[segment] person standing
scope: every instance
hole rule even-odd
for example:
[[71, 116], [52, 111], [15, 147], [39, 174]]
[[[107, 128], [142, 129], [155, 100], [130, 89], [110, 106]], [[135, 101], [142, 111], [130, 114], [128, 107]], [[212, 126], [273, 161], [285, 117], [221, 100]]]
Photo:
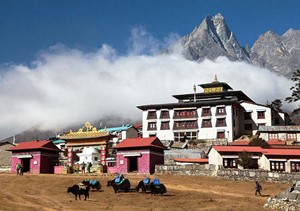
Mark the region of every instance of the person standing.
[[16, 171], [17, 175], [20, 175], [20, 167], [21, 167], [19, 163], [16, 163]]
[[79, 175], [80, 167], [79, 163], [76, 163], [75, 166], [77, 175], [78, 173]]
[[91, 162], [88, 162], [87, 165], [87, 170], [89, 174], [90, 172], [91, 166], [92, 166]]
[[19, 172], [21, 173], [18, 173], [22, 176], [23, 176], [24, 168], [22, 163], [21, 162]]
[[82, 169], [82, 174], [85, 174], [85, 168], [86, 164], [83, 162], [82, 161], [81, 171]]
[[261, 193], [262, 187], [258, 181], [255, 181], [255, 187], [256, 191], [255, 189], [255, 195], [260, 194], [258, 195], [262, 196]]

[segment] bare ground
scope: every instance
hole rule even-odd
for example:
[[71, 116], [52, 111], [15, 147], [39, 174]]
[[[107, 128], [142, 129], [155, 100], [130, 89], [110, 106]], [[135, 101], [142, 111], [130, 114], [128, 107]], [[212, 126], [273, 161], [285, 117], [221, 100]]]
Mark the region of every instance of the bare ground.
[[[0, 174], [0, 211], [14, 211], [19, 210], [23, 211], [77, 210], [116, 210], [120, 211], [125, 210], [187, 210], [253, 210], [255, 211], [264, 210], [263, 206], [269, 197], [273, 196], [290, 186], [290, 184], [270, 183], [262, 183], [263, 188], [262, 197], [254, 196], [255, 186], [254, 182], [231, 181], [214, 177], [192, 176], [156, 175], [151, 175], [150, 178], [159, 178], [162, 183], [167, 187], [167, 193], [163, 195], [154, 195], [133, 192], [115, 194], [112, 188], [106, 186], [108, 179], [112, 179], [114, 175], [62, 175], [42, 174], [38, 175], [26, 174], [23, 176], [17, 176], [13, 174]], [[74, 195], [67, 193], [67, 187], [82, 181], [84, 179], [96, 179], [100, 181], [102, 187], [101, 191], [90, 191], [90, 197], [87, 201], [81, 200], [76, 201]], [[144, 175], [125, 175], [130, 181], [133, 189], [143, 177]]]

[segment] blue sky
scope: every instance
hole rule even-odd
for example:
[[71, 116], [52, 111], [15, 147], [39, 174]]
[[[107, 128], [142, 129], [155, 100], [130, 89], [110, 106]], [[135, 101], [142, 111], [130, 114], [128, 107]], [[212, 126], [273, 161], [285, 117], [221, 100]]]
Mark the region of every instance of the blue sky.
[[208, 15], [213, 15], [220, 13], [224, 16], [229, 28], [234, 32], [242, 47], [247, 44], [251, 46], [260, 35], [268, 30], [272, 30], [281, 35], [290, 28], [300, 29], [300, 17], [299, 13], [300, 1], [296, 0], [254, 0], [250, 1], [232, 0], [161, 0], [81, 0], [74, 1], [67, 0], [28, 0], [24, 1], [1, 1], [0, 6], [0, 63], [29, 64], [36, 59], [39, 52], [59, 43], [71, 48], [78, 49], [85, 52], [92, 52], [100, 48], [103, 44], [107, 44], [113, 48], [120, 54], [127, 54], [132, 28], [142, 27], [150, 33], [156, 39], [162, 41], [172, 33], [183, 36], [191, 32]]
[[[251, 45], [263, 33], [271, 29], [281, 35], [290, 28], [300, 29], [299, 1], [275, 1], [207, 0], [200, 1], [192, 0], [153, 0], [149, 1], [135, 0], [94, 0], [27, 0], [25, 1], [0, 1], [0, 139], [11, 136], [32, 127], [43, 129], [51, 129], [59, 133], [64, 128], [76, 125], [83, 125], [87, 120], [93, 124], [102, 120], [111, 121], [110, 125], [117, 126], [131, 122], [141, 122], [142, 114], [136, 105], [176, 102], [172, 95], [176, 94], [191, 93], [195, 84], [208, 83], [217, 75], [219, 80], [228, 83], [234, 90], [241, 90], [257, 103], [263, 104], [290, 96], [291, 81], [268, 70], [243, 62], [231, 62], [222, 56], [215, 61], [194, 62], [184, 59], [180, 53], [166, 54], [151, 54], [159, 51], [174, 39], [188, 34], [209, 15], [213, 16], [219, 12], [223, 15], [229, 27], [234, 33], [242, 46]], [[294, 110], [294, 105], [284, 105], [288, 111]], [[260, 79], [263, 83], [257, 83], [257, 74]], [[248, 81], [246, 85], [240, 81]], [[203, 91], [197, 87], [197, 92]]]

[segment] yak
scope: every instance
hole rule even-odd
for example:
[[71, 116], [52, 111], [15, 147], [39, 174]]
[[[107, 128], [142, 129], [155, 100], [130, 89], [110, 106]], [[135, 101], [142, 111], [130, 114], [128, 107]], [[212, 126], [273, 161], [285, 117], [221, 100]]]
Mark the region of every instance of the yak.
[[101, 189], [101, 185], [99, 181], [97, 180], [83, 180], [82, 183], [90, 188], [95, 189], [98, 191]]
[[123, 177], [120, 179], [121, 178], [117, 179], [116, 178], [112, 180], [110, 180], [108, 181], [107, 186], [109, 186], [113, 187], [113, 188], [115, 192], [116, 193], [120, 191], [129, 192], [130, 190], [130, 185], [131, 185], [129, 180]]
[[149, 178], [145, 178], [139, 182], [135, 189], [136, 189], [136, 192], [139, 192], [140, 188], [144, 194], [145, 193], [147, 192], [145, 191], [150, 191], [150, 180]]
[[151, 195], [160, 194], [162, 195], [163, 194], [167, 192], [167, 190], [164, 184], [160, 183], [161, 182], [157, 179], [155, 179], [150, 183], [150, 187]]
[[84, 201], [85, 200], [88, 198], [89, 198], [89, 187], [85, 186], [85, 188], [81, 187], [83, 186], [75, 185], [71, 186], [73, 187], [68, 187], [67, 192], [67, 193], [71, 193], [70, 192], [74, 194], [75, 196], [75, 200], [77, 200], [77, 196], [79, 196], [80, 201], [81, 199], [81, 195], [84, 195], [85, 197]]

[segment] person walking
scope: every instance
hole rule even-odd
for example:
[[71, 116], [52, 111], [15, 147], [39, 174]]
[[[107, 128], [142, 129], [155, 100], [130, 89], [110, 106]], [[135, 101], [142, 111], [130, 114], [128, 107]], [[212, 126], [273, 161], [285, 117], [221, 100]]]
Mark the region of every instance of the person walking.
[[261, 193], [262, 188], [261, 184], [257, 181], [255, 181], [255, 187], [256, 191], [255, 189], [255, 195], [260, 194], [258, 195], [262, 196]]

